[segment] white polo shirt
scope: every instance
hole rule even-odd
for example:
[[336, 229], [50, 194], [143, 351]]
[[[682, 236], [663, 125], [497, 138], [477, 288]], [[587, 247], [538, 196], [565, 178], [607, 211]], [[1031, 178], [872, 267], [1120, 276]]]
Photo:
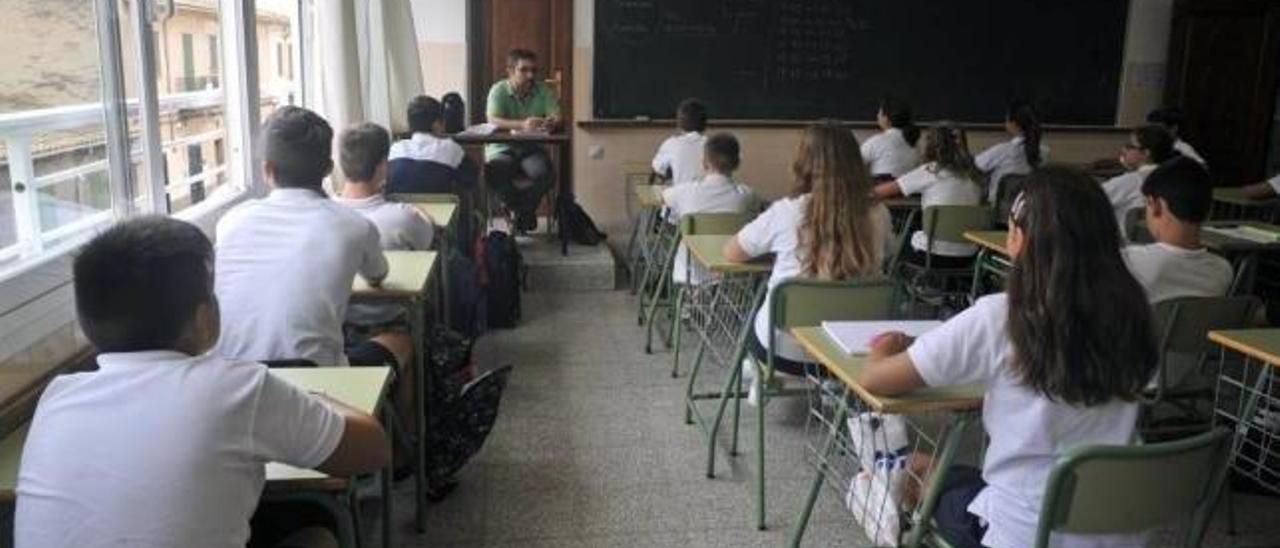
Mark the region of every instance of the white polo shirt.
[[370, 220], [329, 198], [307, 189], [282, 188], [274, 190], [267, 198], [246, 202], [224, 215], [217, 225], [215, 289], [222, 309], [222, 332], [216, 352], [229, 359], [260, 361], [286, 359], [307, 359], [323, 366], [349, 364], [344, 353], [342, 326], [355, 274], [377, 282], [386, 276], [388, 265], [379, 245], [379, 231]]
[[1131, 245], [1122, 249], [1122, 255], [1131, 272], [1144, 288], [1151, 304], [1175, 298], [1188, 297], [1221, 297], [1227, 294], [1234, 277], [1233, 268], [1228, 261], [1204, 248], [1188, 249], [1158, 242], [1147, 245]]
[[897, 178], [917, 167], [921, 161], [919, 152], [907, 142], [900, 128], [890, 128], [871, 137], [861, 144], [860, 148], [864, 161], [868, 167], [869, 173], [874, 176], [887, 174]]
[[292, 385], [270, 374], [262, 364], [226, 361], [210, 354], [194, 358], [172, 350], [99, 355], [99, 371], [57, 376], [41, 396], [24, 449], [18, 480], [14, 536], [17, 548], [174, 547], [244, 548], [249, 536], [249, 522], [264, 486], [264, 464], [273, 460], [309, 469], [320, 465], [334, 452], [344, 432], [344, 417]]
[[1276, 194], [1280, 196], [1280, 173], [1267, 180], [1268, 185], [1270, 185]]
[[[805, 207], [810, 197], [809, 193], [798, 197], [788, 197], [777, 200], [762, 214], [738, 232], [737, 239], [744, 252], [753, 257], [761, 256], [771, 252], [776, 254], [768, 285], [770, 291], [785, 280], [802, 275], [801, 261], [797, 255], [799, 240], [798, 230], [805, 216]], [[878, 234], [873, 235], [873, 261], [879, 268], [892, 239], [892, 227], [889, 212], [883, 204], [876, 204], [870, 212], [871, 222]], [[778, 348], [772, 350], [779, 356], [795, 361], [810, 361], [799, 344], [790, 333], [778, 332]], [[754, 331], [762, 346], [769, 349], [769, 337], [771, 294], [755, 316]]]
[[[994, 145], [988, 148], [974, 158], [975, 164], [981, 171], [988, 174], [988, 199], [994, 203], [1000, 180], [1006, 175], [1013, 174], [1025, 175], [1031, 172], [1032, 166], [1028, 163], [1024, 149], [1024, 137], [1018, 136], [1008, 141]], [[1040, 156], [1042, 164], [1048, 161], [1050, 150], [1042, 141], [1040, 145]]]
[[703, 159], [706, 136], [698, 132], [686, 132], [680, 135], [672, 136], [663, 141], [652, 160], [652, 168], [656, 173], [665, 174], [670, 170], [672, 177], [672, 184], [678, 185], [699, 180], [704, 176], [703, 165]]
[[1181, 154], [1199, 163], [1203, 166], [1207, 166], [1206, 162], [1190, 144], [1181, 139], [1177, 139], [1172, 147]]
[[[376, 194], [369, 197], [358, 199], [335, 197], [334, 201], [359, 213], [374, 223], [380, 235], [380, 247], [385, 250], [430, 250], [434, 235], [434, 221], [410, 204], [387, 201], [383, 195]], [[361, 325], [379, 325], [394, 321], [404, 313], [404, 307], [396, 304], [351, 303], [346, 314], [345, 322]]]
[[1145, 197], [1141, 191], [1141, 187], [1146, 178], [1157, 166], [1153, 164], [1145, 164], [1136, 169], [1110, 179], [1103, 183], [1103, 189], [1112, 205], [1121, 235], [1128, 238], [1125, 228], [1126, 217], [1130, 210], [1145, 207]]
[[[709, 173], [703, 179], [688, 184], [671, 186], [663, 190], [663, 199], [671, 214], [671, 219], [676, 220], [685, 215], [696, 213], [748, 213], [756, 207], [757, 199], [753, 192], [746, 186], [738, 183], [719, 173]], [[679, 284], [690, 283], [688, 275], [688, 251], [684, 244], [679, 244], [672, 271], [674, 281]], [[701, 284], [704, 280], [696, 275], [692, 284]]]
[[[931, 387], [972, 384], [984, 386], [982, 423], [990, 438], [981, 473], [987, 485], [969, 504], [968, 511], [989, 524], [981, 543], [992, 548], [1022, 548], [1033, 545], [1044, 488], [1055, 459], [1067, 449], [1090, 444], [1128, 445], [1134, 434], [1138, 412], [1137, 403], [1114, 401], [1088, 408], [1053, 401], [1022, 385], [1009, 366], [1014, 351], [1005, 329], [1008, 311], [1005, 293], [986, 296], [936, 329], [919, 337], [906, 351], [924, 382]], [[1057, 547], [1099, 547], [1144, 546], [1145, 535], [1053, 535], [1050, 545]]]
[[[981, 201], [981, 190], [976, 182], [945, 169], [938, 169], [935, 163], [931, 162], [915, 169], [897, 179], [896, 183], [904, 195], [920, 194], [922, 208], [945, 205], [978, 205]], [[974, 255], [977, 250], [975, 245], [951, 242], [935, 242], [933, 250], [929, 250], [927, 236], [923, 231], [916, 231], [911, 237], [911, 245], [916, 251], [931, 252], [937, 255], [956, 257], [965, 257]]]

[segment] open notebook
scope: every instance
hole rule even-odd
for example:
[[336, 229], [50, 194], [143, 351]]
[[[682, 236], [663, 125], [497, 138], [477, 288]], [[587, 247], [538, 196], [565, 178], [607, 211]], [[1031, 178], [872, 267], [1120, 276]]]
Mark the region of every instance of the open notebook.
[[1265, 229], [1249, 225], [1239, 225], [1237, 226], [1215, 226], [1205, 227], [1205, 230], [1211, 231], [1223, 235], [1265, 244], [1280, 242], [1280, 233]]
[[912, 337], [916, 337], [940, 326], [943, 322], [935, 320], [924, 320], [922, 321], [824, 321], [821, 325], [827, 335], [847, 354], [865, 354], [869, 352], [869, 344], [872, 338], [879, 334], [891, 331], [900, 331]]

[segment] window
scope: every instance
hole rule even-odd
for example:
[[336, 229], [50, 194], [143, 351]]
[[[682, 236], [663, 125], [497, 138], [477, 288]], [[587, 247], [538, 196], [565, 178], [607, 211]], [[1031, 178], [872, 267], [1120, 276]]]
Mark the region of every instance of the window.
[[200, 88], [196, 81], [193, 38], [192, 34], [186, 33], [181, 34], [182, 62], [183, 69], [182, 74], [183, 79], [177, 88], [183, 91], [194, 91]]
[[210, 74], [219, 74], [219, 64], [218, 59], [220, 54], [218, 44], [218, 40], [216, 35], [210, 35], [208, 38], [208, 45], [210, 69]]
[[[301, 84], [286, 67], [292, 63], [292, 51], [288, 45], [300, 34], [299, 2], [295, 0], [257, 0], [256, 5], [256, 13], [257, 37], [262, 60], [266, 60], [274, 56], [275, 63], [264, 62], [259, 65], [261, 113], [264, 118], [272, 111], [282, 105], [300, 105]], [[290, 55], [286, 59], [286, 51]]]

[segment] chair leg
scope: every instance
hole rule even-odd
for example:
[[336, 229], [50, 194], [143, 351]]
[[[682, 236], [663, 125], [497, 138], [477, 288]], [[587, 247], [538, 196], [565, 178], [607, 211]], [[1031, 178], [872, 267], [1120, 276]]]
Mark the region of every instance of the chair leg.
[[738, 386], [741, 374], [741, 367], [732, 367], [723, 391], [721, 395], [715, 416], [707, 435], [708, 445], [707, 478], [715, 478], [715, 455], [718, 432], [731, 396], [730, 392]]
[[[733, 428], [730, 451], [730, 455], [735, 457], [740, 454], [738, 448], [739, 444], [739, 440], [742, 386], [743, 386], [743, 377], [740, 373], [733, 395]], [[740, 364], [735, 364], [735, 367], [741, 367]]]
[[760, 399], [756, 406], [757, 414], [756, 437], [757, 467], [757, 529], [762, 531], [766, 529], [765, 452], [765, 391], [767, 385], [757, 366], [757, 375], [754, 381], [758, 387]]
[[689, 425], [693, 425], [692, 408], [694, 404], [693, 395], [695, 391], [695, 383], [700, 369], [705, 357], [706, 349], [706, 342], [705, 340], [700, 343], [689, 377], [686, 392], [685, 423]]
[[677, 288], [671, 325], [672, 332], [671, 337], [673, 349], [673, 356], [671, 374], [671, 378], [677, 378], [679, 372], [682, 337], [684, 330], [682, 319], [686, 287], [682, 285]]
[[667, 288], [669, 277], [664, 275], [658, 279], [656, 287], [648, 307], [645, 321], [646, 327], [645, 354], [652, 354], [652, 340], [654, 333], [656, 320], [656, 316], [659, 305], [663, 300], [663, 295]]
[[[839, 433], [838, 429], [831, 433], [823, 448], [821, 456], [817, 464], [817, 469], [804, 505], [793, 527], [790, 539], [790, 547], [795, 548], [799, 547], [818, 496], [825, 478], [829, 460], [834, 451]], [[844, 423], [848, 414], [848, 409], [846, 405], [841, 404], [833, 425], [840, 425]]]

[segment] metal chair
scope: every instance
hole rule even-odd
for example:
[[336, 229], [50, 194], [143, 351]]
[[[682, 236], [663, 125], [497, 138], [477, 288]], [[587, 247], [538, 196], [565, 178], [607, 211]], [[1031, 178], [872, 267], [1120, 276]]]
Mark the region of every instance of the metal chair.
[[[1154, 379], [1142, 396], [1144, 407], [1140, 424], [1145, 438], [1154, 439], [1207, 430], [1212, 422], [1213, 384], [1205, 369], [1209, 352], [1218, 348], [1206, 338], [1209, 331], [1247, 327], [1259, 302], [1254, 296], [1238, 297], [1193, 297], [1172, 299], [1155, 304], [1159, 362]], [[1167, 419], [1157, 417], [1157, 413], [1166, 410], [1177, 413]], [[1205, 382], [1194, 382], [1196, 375]], [[1201, 404], [1207, 406], [1202, 412]]]
[[1059, 457], [1051, 470], [1042, 501], [1035, 547], [1048, 548], [1051, 533], [1108, 534], [1144, 531], [1179, 520], [1186, 520], [1188, 525], [1182, 546], [1193, 547], [1201, 543], [1218, 496], [1217, 492], [1226, 472], [1231, 448], [1231, 435], [1227, 429], [1216, 429], [1190, 438], [1157, 444], [1122, 446], [1089, 446], [1072, 449]]
[[[680, 220], [679, 227], [680, 237], [696, 235], [734, 235], [744, 226], [754, 218], [755, 214], [719, 213], [696, 213], [683, 216]], [[687, 284], [680, 284], [673, 288], [675, 292], [668, 338], [673, 348], [673, 364], [671, 372], [672, 379], [678, 377], [682, 337], [681, 318], [682, 318], [687, 288]], [[680, 246], [676, 244], [671, 253], [673, 260]], [[692, 276], [691, 267], [687, 273]], [[672, 267], [667, 267], [668, 273]]]
[[[924, 252], [925, 262], [921, 264], [903, 260], [911, 251], [911, 234], [903, 233], [899, 240], [899, 250], [892, 261], [889, 272], [901, 283], [911, 303], [921, 302], [936, 307], [942, 307], [950, 299], [966, 299], [971, 291], [971, 282], [974, 271], [972, 265], [948, 268], [937, 267], [932, 264], [933, 254]], [[937, 242], [964, 244], [971, 244], [964, 237], [964, 232], [990, 229], [991, 223], [991, 206], [931, 206], [923, 209], [922, 230], [926, 236], [928, 249], [933, 249]]]

